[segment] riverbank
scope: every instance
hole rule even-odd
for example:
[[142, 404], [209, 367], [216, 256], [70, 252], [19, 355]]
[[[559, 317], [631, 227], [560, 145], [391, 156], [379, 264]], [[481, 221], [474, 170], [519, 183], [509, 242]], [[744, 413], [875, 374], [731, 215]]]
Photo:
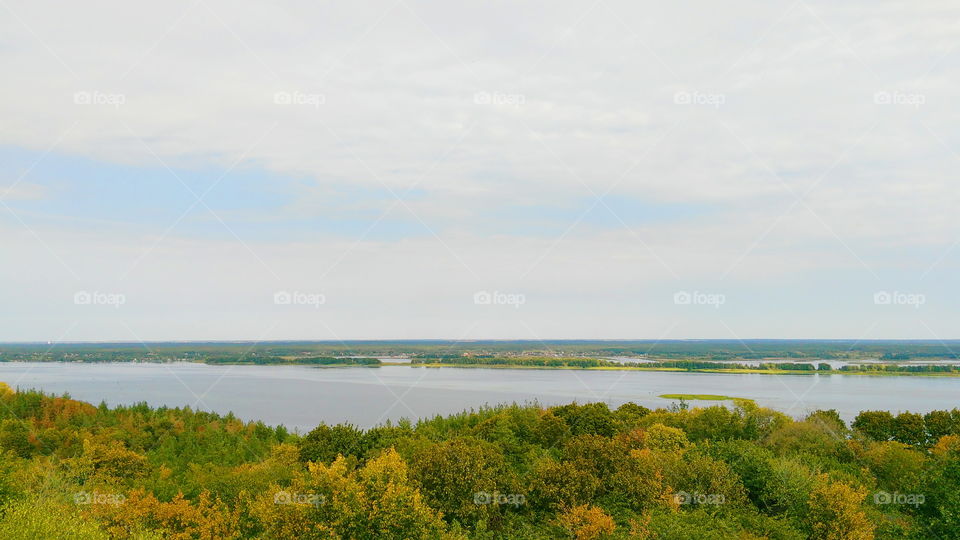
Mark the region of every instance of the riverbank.
[[960, 377], [960, 372], [914, 372], [847, 370], [800, 370], [745, 368], [692, 368], [621, 366], [554, 366], [507, 364], [486, 364], [440, 363], [380, 363], [384, 366], [401, 366], [433, 368], [476, 368], [499, 369], [538, 370], [616, 371], [695, 373], [733, 374], [790, 375], [806, 376], [819, 375], [880, 376], [887, 377], [895, 376], [914, 377]]
[[[376, 358], [342, 358], [334, 357], [312, 358], [258, 359], [254, 360], [202, 359], [168, 359], [113, 361], [82, 361], [50, 360], [39, 363], [50, 364], [159, 364], [184, 363], [214, 366], [289, 366], [327, 368], [343, 368], [347, 367], [368, 368], [391, 367], [432, 368], [477, 368], [514, 370], [609, 371], [659, 372], [682, 373], [727, 374], [791, 375], [799, 376], [828, 375], [887, 377], [918, 377], [951, 378], [960, 377], [960, 371], [899, 371], [895, 368], [907, 368], [896, 364], [877, 364], [878, 369], [779, 369], [771, 367], [745, 367], [739, 363], [736, 367], [679, 367], [644, 364], [556, 365], [508, 363], [424, 362], [417, 359], [403, 362], [384, 361]], [[8, 360], [0, 364], [30, 363], [30, 361]], [[577, 359], [596, 362], [598, 359]], [[873, 366], [870, 364], [861, 364], [858, 366]]]

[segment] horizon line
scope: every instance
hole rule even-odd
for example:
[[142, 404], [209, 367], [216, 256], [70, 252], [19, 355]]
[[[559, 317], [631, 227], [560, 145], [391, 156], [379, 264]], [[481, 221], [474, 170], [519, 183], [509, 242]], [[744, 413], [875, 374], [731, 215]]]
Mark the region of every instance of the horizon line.
[[441, 338], [359, 338], [357, 339], [282, 339], [260, 340], [231, 339], [167, 340], [62, 340], [0, 341], [0, 346], [9, 345], [132, 345], [155, 344], [268, 344], [275, 343], [334, 344], [391, 342], [396, 343], [434, 342], [455, 343], [503, 343], [507, 342], [528, 343], [570, 343], [653, 342], [661, 343], [682, 342], [750, 342], [769, 341], [792, 342], [856, 342], [860, 343], [877, 342], [920, 342], [937, 343], [960, 342], [960, 338], [949, 338], [945, 339], [929, 338], [793, 338], [676, 338], [667, 339], [647, 338], [550, 338], [537, 339], [505, 338], [455, 339]]

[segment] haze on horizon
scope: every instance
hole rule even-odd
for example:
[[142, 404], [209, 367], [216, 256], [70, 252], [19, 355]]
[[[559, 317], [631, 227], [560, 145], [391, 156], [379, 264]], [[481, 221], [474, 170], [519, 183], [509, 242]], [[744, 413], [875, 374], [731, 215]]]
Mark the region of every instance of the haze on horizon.
[[362, 5], [196, 1], [141, 5], [119, 2], [90, 5], [12, 0], [0, 8], [0, 65], [7, 76], [0, 90], [0, 303], [0, 342], [186, 340], [842, 338], [846, 339], [956, 339], [960, 229], [956, 174], [960, 153], [956, 48], [960, 6], [949, 2], [747, 2], [646, 5], [611, 0], [553, 3], [374, 1]]

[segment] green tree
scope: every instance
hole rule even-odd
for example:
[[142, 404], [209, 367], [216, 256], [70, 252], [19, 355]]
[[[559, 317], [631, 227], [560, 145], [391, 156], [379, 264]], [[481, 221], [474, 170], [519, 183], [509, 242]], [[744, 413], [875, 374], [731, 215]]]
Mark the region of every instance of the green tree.
[[302, 461], [321, 462], [328, 463], [333, 461], [338, 455], [363, 457], [368, 449], [363, 431], [349, 424], [340, 424], [332, 427], [322, 424], [309, 433], [300, 443], [300, 457]]
[[927, 459], [924, 453], [918, 451], [912, 446], [893, 441], [886, 441], [870, 444], [863, 455], [863, 459], [867, 464], [882, 489], [904, 493], [916, 493], [922, 491], [925, 481], [925, 470], [927, 466]]
[[889, 440], [893, 437], [894, 431], [894, 417], [888, 411], [861, 411], [851, 424], [852, 428], [869, 438], [876, 441], [884, 441]]
[[558, 461], [548, 458], [538, 461], [530, 475], [531, 485], [530, 504], [545, 510], [556, 510], [560, 508], [580, 505], [592, 501], [600, 485], [600, 481], [588, 471], [583, 470], [570, 461]]
[[835, 409], [817, 410], [809, 414], [805, 419], [808, 422], [820, 425], [823, 430], [834, 433], [839, 437], [845, 435], [848, 431], [846, 424]]
[[646, 432], [646, 446], [653, 450], [663, 452], [680, 452], [690, 445], [685, 432], [681, 429], [667, 426], [658, 423], [650, 426]]
[[19, 456], [25, 458], [29, 457], [35, 453], [37, 449], [31, 442], [31, 436], [29, 427], [23, 421], [16, 419], [4, 419], [0, 424], [0, 449], [10, 451]]
[[551, 410], [546, 410], [541, 413], [538, 418], [533, 433], [533, 442], [545, 447], [559, 447], [570, 435], [570, 428], [564, 420], [556, 415]]
[[927, 440], [932, 443], [937, 441], [944, 436], [956, 433], [956, 425], [953, 417], [949, 411], [935, 410], [924, 415], [924, 423], [927, 435]]
[[573, 436], [582, 435], [594, 435], [613, 436], [616, 431], [613, 414], [605, 403], [590, 403], [582, 405], [572, 404], [553, 408], [552, 412], [566, 422]]
[[960, 485], [960, 439], [955, 435], [947, 435], [934, 448], [933, 456], [924, 474], [922, 492], [925, 497], [924, 503], [918, 507], [924, 530], [930, 532], [929, 536], [935, 538], [960, 538], [960, 490], [956, 487]]
[[111, 537], [102, 529], [96, 521], [82, 516], [78, 510], [61, 504], [56, 504], [48, 498], [38, 497], [15, 503], [6, 508], [0, 523], [0, 537], [9, 540], [34, 540], [38, 539], [61, 540], [107, 540]]
[[893, 427], [893, 440], [909, 445], [920, 446], [925, 445], [927, 441], [926, 430], [924, 419], [920, 414], [907, 412], [902, 412], [895, 417]]
[[561, 453], [561, 458], [565, 461], [570, 462], [579, 469], [588, 472], [600, 480], [608, 487], [614, 475], [629, 455], [629, 448], [623, 439], [613, 439], [598, 435], [581, 435], [571, 438], [564, 446]]
[[614, 417], [618, 432], [629, 431], [638, 427], [641, 419], [651, 413], [650, 409], [636, 404], [632, 402], [626, 402], [614, 411]]
[[414, 456], [411, 466], [412, 477], [417, 482], [431, 507], [439, 509], [446, 515], [465, 523], [494, 518], [499, 512], [496, 494], [514, 494], [516, 485], [499, 450], [492, 444], [475, 438], [459, 437], [432, 446]]

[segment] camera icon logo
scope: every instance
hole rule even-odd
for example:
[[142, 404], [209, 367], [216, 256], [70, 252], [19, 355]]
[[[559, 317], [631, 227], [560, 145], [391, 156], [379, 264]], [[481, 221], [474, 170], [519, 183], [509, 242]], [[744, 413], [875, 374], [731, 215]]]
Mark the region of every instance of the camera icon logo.
[[74, 294], [74, 303], [77, 305], [90, 305], [92, 302], [92, 295], [87, 291], [79, 291]]
[[692, 295], [687, 291], [679, 291], [674, 294], [674, 303], [678, 305], [690, 305], [692, 301]]
[[275, 304], [280, 305], [290, 305], [292, 302], [292, 296], [290, 292], [286, 291], [278, 291], [273, 296]]
[[885, 291], [879, 291], [874, 293], [874, 303], [878, 305], [890, 305], [892, 302], [892, 296], [889, 292]]
[[488, 291], [478, 291], [473, 296], [475, 304], [480, 305], [490, 305], [492, 302], [492, 294]]
[[288, 105], [292, 104], [293, 98], [292, 93], [284, 91], [279, 91], [274, 94], [274, 103], [280, 105]]
[[88, 91], [80, 91], [74, 93], [73, 98], [74, 103], [80, 105], [88, 105], [92, 104], [92, 93]]
[[73, 498], [75, 504], [80, 505], [87, 505], [92, 503], [92, 497], [91, 493], [84, 491], [75, 493]]
[[675, 494], [674, 498], [676, 503], [680, 505], [686, 505], [691, 503], [692, 497], [690, 493], [684, 491], [680, 491]]

